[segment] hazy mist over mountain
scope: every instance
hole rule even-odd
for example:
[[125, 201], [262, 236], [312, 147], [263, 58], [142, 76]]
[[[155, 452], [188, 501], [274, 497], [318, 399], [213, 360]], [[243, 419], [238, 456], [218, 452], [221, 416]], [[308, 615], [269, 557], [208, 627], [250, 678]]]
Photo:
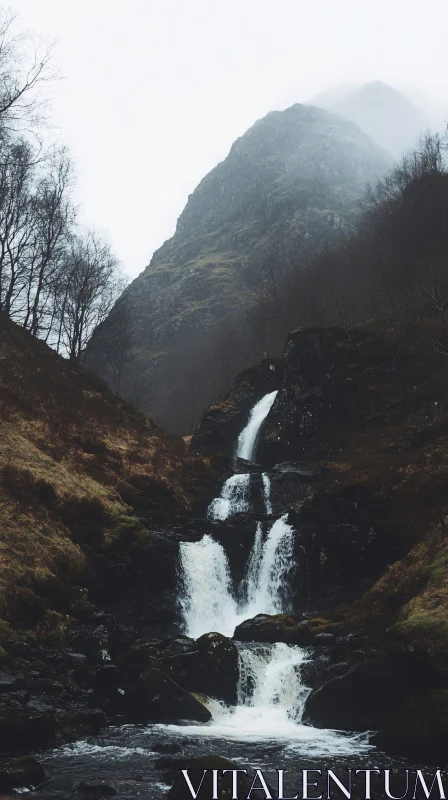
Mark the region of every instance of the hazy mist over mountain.
[[410, 98], [382, 81], [375, 81], [361, 86], [341, 86], [322, 92], [311, 100], [310, 104], [335, 112], [356, 123], [381, 146], [397, 158], [401, 157], [431, 125], [430, 113], [424, 114]]
[[213, 5], [206, 0], [129, 0], [126, 4], [112, 0], [11, 0], [10, 6], [19, 14], [19, 29], [25, 27], [56, 41], [55, 56], [63, 79], [53, 86], [53, 120], [74, 156], [79, 174], [79, 196], [89, 221], [107, 231], [126, 272], [135, 276], [147, 266], [154, 251], [174, 233], [177, 218], [200, 180], [227, 155], [234, 140], [266, 113], [303, 103], [336, 84], [358, 87], [380, 80], [401, 91], [406, 88], [407, 95], [432, 125], [430, 106], [437, 105], [436, 116], [443, 120], [448, 111], [446, 84], [448, 61], [446, 42], [448, 11], [446, 0], [428, 0], [423, 11], [416, 2], [380, 0], [373, 4], [354, 0], [322, 0], [314, 5], [296, 0], [281, 0], [274, 8], [269, 0], [231, 0]]

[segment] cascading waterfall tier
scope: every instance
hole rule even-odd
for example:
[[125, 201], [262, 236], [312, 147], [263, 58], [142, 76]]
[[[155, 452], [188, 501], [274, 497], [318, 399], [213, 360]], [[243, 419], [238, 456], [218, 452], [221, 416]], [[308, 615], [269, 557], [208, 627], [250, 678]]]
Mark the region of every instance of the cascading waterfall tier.
[[236, 593], [233, 589], [228, 559], [223, 547], [209, 535], [205, 535], [200, 542], [180, 543], [180, 562], [182, 578], [182, 589], [180, 600], [186, 634], [194, 639], [212, 630], [231, 637], [236, 626], [246, 619], [260, 613], [271, 614], [282, 613], [290, 610], [290, 576], [295, 567], [293, 554], [294, 531], [287, 521], [287, 514], [274, 522], [263, 542], [262, 524], [258, 523], [244, 578]]
[[248, 497], [250, 485], [250, 474], [235, 474], [225, 482], [220, 497], [213, 500], [208, 509], [208, 516], [212, 519], [218, 521], [224, 521], [231, 515], [249, 510], [249, 504]]
[[[245, 512], [249, 510], [250, 473], [236, 474], [225, 481], [220, 496], [214, 499], [209, 506], [207, 514], [210, 519], [216, 521], [224, 521], [229, 517], [237, 513]], [[266, 418], [274, 402], [277, 390], [264, 396], [252, 409], [249, 420], [239, 437], [235, 456], [251, 461], [255, 456], [258, 435], [262, 424]], [[270, 484], [269, 477], [264, 473], [262, 478], [265, 503], [267, 513], [273, 513], [270, 501]]]
[[273, 391], [262, 398], [253, 408], [250, 415], [248, 423], [239, 436], [236, 454], [237, 457], [250, 461], [254, 460], [258, 435], [262, 424], [266, 418], [276, 398], [278, 391]]
[[365, 734], [351, 734], [330, 730], [314, 728], [301, 722], [306, 699], [310, 691], [303, 682], [301, 674], [302, 667], [310, 658], [309, 653], [302, 648], [281, 643], [269, 644], [239, 644], [239, 666], [238, 705], [231, 708], [216, 700], [208, 700], [208, 706], [214, 719], [205, 725], [169, 726], [162, 727], [184, 736], [196, 736], [201, 739], [212, 738], [245, 742], [283, 742], [292, 753], [296, 752], [302, 756], [351, 756], [356, 753], [368, 752], [371, 748]]
[[205, 633], [215, 631], [232, 636], [237, 616], [237, 604], [234, 598], [228, 560], [224, 548], [209, 535], [205, 535], [200, 542], [180, 543], [180, 564], [183, 584], [180, 601], [186, 633], [193, 638], [198, 638]]

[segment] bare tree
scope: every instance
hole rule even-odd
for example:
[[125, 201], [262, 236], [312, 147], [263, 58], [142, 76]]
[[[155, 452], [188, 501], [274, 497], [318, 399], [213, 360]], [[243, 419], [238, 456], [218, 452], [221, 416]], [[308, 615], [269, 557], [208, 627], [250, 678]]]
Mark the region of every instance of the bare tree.
[[3, 8], [0, 11], [0, 125], [3, 130], [14, 131], [32, 131], [36, 136], [36, 126], [43, 120], [43, 113], [49, 99], [48, 88], [58, 76], [52, 65], [54, 44], [45, 39], [26, 32], [15, 33], [16, 16], [10, 10]]
[[66, 256], [60, 279], [58, 294], [58, 314], [60, 323], [57, 347], [67, 354], [71, 361], [82, 361], [86, 345], [96, 327], [106, 318], [124, 287], [125, 282], [119, 270], [117, 260], [111, 252], [109, 245], [92, 231], [82, 236], [74, 236]]
[[101, 359], [100, 370], [101, 374], [116, 396], [121, 393], [124, 375], [128, 376], [133, 359], [132, 344], [132, 315], [127, 298], [123, 296], [114, 306], [109, 314], [106, 329], [99, 324], [95, 332], [95, 345], [94, 350], [101, 352]]

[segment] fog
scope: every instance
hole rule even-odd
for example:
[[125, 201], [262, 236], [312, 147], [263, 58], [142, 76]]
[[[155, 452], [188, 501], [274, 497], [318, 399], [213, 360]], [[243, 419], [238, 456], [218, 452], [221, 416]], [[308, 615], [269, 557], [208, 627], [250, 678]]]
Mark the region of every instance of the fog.
[[446, 40], [448, 6], [445, 0], [427, 0], [424, 7], [415, 0], [318, 0], [313, 4], [300, 0], [165, 0], [15, 0], [9, 5], [21, 15], [18, 24], [58, 40], [55, 55], [63, 79], [53, 86], [52, 121], [75, 158], [79, 178], [78, 195], [86, 220], [106, 232], [127, 273], [135, 276], [148, 263], [153, 251], [174, 232], [176, 220], [188, 197], [202, 177], [226, 155], [233, 141], [258, 118], [273, 109], [305, 101], [331, 86], [381, 80], [410, 93], [431, 122], [444, 117], [448, 63]]

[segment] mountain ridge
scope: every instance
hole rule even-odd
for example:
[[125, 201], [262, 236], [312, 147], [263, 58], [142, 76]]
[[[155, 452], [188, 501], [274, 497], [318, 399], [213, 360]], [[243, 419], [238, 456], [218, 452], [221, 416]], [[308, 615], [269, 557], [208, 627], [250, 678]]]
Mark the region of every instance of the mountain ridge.
[[[284, 111], [273, 111], [258, 121], [233, 144], [227, 157], [205, 176], [191, 195], [177, 223], [175, 234], [156, 251], [149, 265], [126, 290], [121, 301], [129, 304], [133, 330], [133, 353], [142, 370], [148, 367], [153, 399], [145, 398], [143, 408], [172, 433], [186, 433], [203, 410], [222, 390], [236, 372], [260, 356], [259, 343], [252, 342], [246, 326], [244, 338], [241, 332], [251, 300], [251, 290], [262, 283], [275, 261], [290, 256], [307, 258], [351, 229], [356, 217], [358, 201], [366, 183], [374, 180], [388, 167], [388, 156], [352, 123], [318, 108], [297, 104]], [[106, 322], [93, 339], [88, 354], [88, 363], [102, 374], [102, 341], [110, 323]], [[207, 370], [195, 369], [206, 362]], [[217, 362], [230, 362], [227, 369]], [[177, 398], [180, 394], [184, 399], [182, 405]]]

